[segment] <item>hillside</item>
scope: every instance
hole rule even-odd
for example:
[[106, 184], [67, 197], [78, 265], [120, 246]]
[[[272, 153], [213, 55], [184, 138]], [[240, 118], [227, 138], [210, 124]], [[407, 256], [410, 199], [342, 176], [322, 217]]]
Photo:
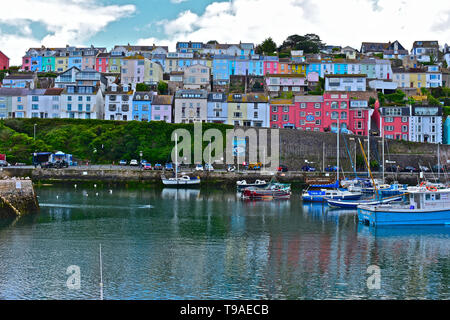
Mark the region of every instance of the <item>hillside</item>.
[[[73, 154], [75, 159], [100, 164], [110, 164], [114, 161], [116, 165], [120, 159], [139, 159], [139, 152], [143, 150], [143, 159], [150, 161], [157, 161], [166, 162], [169, 158], [173, 145], [171, 138], [172, 131], [178, 128], [187, 129], [193, 135], [193, 124], [168, 124], [164, 122], [138, 122], [134, 121], [128, 122], [96, 120], [61, 119], [7, 119], [0, 122], [0, 153], [7, 154], [8, 161], [12, 163], [17, 162], [31, 163], [31, 154], [36, 151], [41, 152], [47, 151], [51, 152], [62, 151], [66, 153]], [[204, 124], [202, 129], [216, 128], [224, 133], [229, 126], [217, 124]], [[34, 132], [34, 124], [36, 124], [36, 141], [33, 140]]]

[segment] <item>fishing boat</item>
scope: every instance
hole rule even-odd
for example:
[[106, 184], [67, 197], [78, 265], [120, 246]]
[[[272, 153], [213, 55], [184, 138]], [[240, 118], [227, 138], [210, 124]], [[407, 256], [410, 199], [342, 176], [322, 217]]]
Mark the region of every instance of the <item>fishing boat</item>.
[[362, 197], [362, 193], [356, 193], [341, 189], [318, 189], [320, 190], [315, 189], [311, 190], [312, 189], [308, 189], [303, 192], [302, 197], [303, 202], [324, 202], [329, 199], [342, 200], [357, 200]]
[[341, 200], [327, 199], [327, 202], [330, 207], [335, 208], [358, 209], [356, 208], [360, 205], [373, 205], [386, 204], [397, 201], [402, 201], [403, 197], [399, 195], [382, 199], [369, 199], [353, 201], [354, 200]]
[[388, 225], [450, 225], [450, 189], [439, 189], [433, 186], [428, 186], [425, 188], [408, 189], [408, 198], [405, 204], [390, 204], [368, 205], [358, 205], [358, 218], [362, 223], [375, 226]]
[[268, 183], [264, 180], [257, 180], [253, 183], [247, 183], [247, 181], [246, 180], [236, 181], [237, 188], [238, 190], [242, 190], [246, 188], [251, 187], [264, 188], [268, 186]]
[[291, 195], [291, 192], [286, 190], [278, 189], [263, 189], [252, 187], [250, 187], [243, 190], [242, 197], [243, 199], [258, 200], [276, 200], [289, 199]]

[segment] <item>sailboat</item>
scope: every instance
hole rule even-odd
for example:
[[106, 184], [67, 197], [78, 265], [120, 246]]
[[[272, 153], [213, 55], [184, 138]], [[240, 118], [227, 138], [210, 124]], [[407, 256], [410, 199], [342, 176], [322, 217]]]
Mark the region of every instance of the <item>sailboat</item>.
[[[356, 209], [360, 205], [371, 205], [369, 206], [387, 204], [396, 201], [402, 200], [405, 193], [401, 194], [397, 194], [393, 196], [385, 198], [382, 197], [377, 187], [377, 184], [373, 178], [371, 170], [362, 145], [360, 140], [358, 139], [366, 165], [367, 165], [369, 174], [372, 180], [373, 186], [375, 193], [374, 198], [370, 199], [354, 201], [346, 201], [339, 199], [327, 199], [327, 202], [330, 207], [341, 208], [349, 208]], [[384, 177], [384, 171], [383, 172], [383, 179]], [[382, 169], [384, 170], [384, 165]]]
[[201, 180], [198, 176], [196, 177], [191, 177], [187, 175], [181, 175], [181, 177], [178, 177], [178, 162], [177, 164], [178, 157], [178, 153], [177, 144], [178, 140], [177, 138], [177, 134], [175, 134], [175, 169], [174, 174], [176, 175], [172, 178], [167, 178], [163, 175], [161, 176], [162, 182], [164, 185], [169, 186], [191, 186], [200, 185]]
[[351, 192], [347, 190], [338, 188], [340, 187], [339, 171], [340, 172], [339, 154], [340, 148], [339, 142], [340, 125], [338, 116], [337, 123], [337, 166], [336, 179], [335, 183], [331, 184], [321, 185], [310, 185], [302, 194], [302, 198], [303, 202], [323, 202], [328, 200], [326, 199], [351, 200], [359, 200], [362, 196], [362, 192]]

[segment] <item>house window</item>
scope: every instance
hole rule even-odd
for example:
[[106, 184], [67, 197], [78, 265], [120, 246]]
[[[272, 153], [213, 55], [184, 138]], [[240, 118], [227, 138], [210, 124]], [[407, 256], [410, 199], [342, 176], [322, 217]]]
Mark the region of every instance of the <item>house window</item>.
[[272, 106], [272, 112], [276, 113], [277, 111], [278, 113], [278, 107], [274, 106]]
[[272, 114], [272, 121], [278, 121], [278, 115], [274, 114], [273, 116]]

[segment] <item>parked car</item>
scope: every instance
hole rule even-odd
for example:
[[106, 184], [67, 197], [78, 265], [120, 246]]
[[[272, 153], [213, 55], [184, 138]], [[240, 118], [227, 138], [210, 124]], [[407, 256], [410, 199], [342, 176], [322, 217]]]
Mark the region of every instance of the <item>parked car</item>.
[[228, 165], [227, 168], [227, 172], [234, 172], [236, 169], [237, 168], [233, 165]]
[[258, 163], [250, 163], [248, 166], [248, 170], [260, 170], [262, 167], [262, 163], [260, 162], [256, 162]]
[[195, 171], [204, 171], [204, 169], [202, 165], [201, 164], [197, 164], [195, 168]]
[[205, 163], [205, 167], [204, 167], [206, 171], [214, 171], [214, 167], [208, 163]]
[[307, 172], [315, 172], [316, 170], [317, 169], [313, 167], [308, 165], [306, 165], [302, 167], [302, 171]]
[[445, 168], [445, 166], [441, 165], [440, 166], [436, 165], [435, 164], [432, 168], [433, 172], [438, 172], [440, 171], [441, 173], [446, 171]]
[[0, 167], [7, 167], [11, 165], [5, 160], [0, 160]]
[[406, 166], [402, 171], [403, 172], [418, 172], [418, 169], [414, 167], [410, 166]]
[[119, 163], [119, 165], [123, 166], [127, 165], [127, 160], [120, 160]]
[[430, 170], [431, 169], [426, 166], [419, 166], [419, 170], [423, 171], [424, 172], [429, 172]]
[[277, 170], [279, 172], [288, 172], [288, 170], [287, 166], [283, 165], [280, 165]]
[[147, 160], [142, 160], [141, 163], [142, 167], [143, 166], [147, 163]]
[[145, 163], [143, 166], [143, 170], [152, 170], [153, 169], [151, 165], [151, 163]]
[[398, 166], [392, 165], [394, 166], [387, 166], [385, 170], [387, 172], [399, 172], [403, 169], [399, 166]]
[[138, 161], [134, 159], [133, 158], [130, 162], [130, 166], [138, 166]]
[[337, 166], [334, 166], [328, 165], [326, 169], [325, 167], [325, 171], [328, 172], [337, 172]]
[[162, 170], [163, 168], [164, 167], [160, 164], [158, 163], [154, 165], [153, 170]]
[[166, 163], [165, 166], [165, 170], [168, 171], [173, 171], [174, 169], [174, 167], [172, 163]]

